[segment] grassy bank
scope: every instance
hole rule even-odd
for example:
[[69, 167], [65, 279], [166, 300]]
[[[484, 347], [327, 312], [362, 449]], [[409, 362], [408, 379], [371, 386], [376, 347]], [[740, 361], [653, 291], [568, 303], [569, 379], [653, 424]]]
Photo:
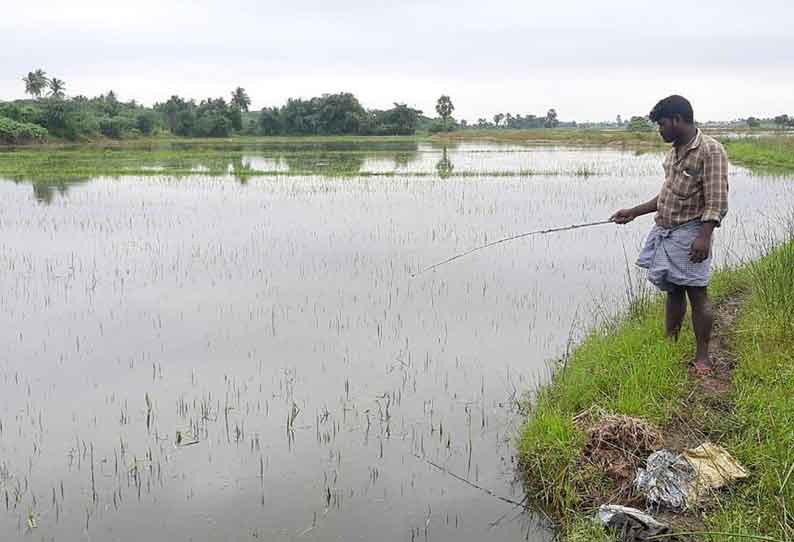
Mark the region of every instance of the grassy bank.
[[[657, 132], [633, 132], [626, 130], [545, 129], [533, 130], [469, 130], [435, 135], [432, 140], [442, 143], [452, 143], [470, 140], [483, 140], [496, 142], [528, 145], [539, 144], [622, 147], [641, 149], [656, 149], [663, 150], [670, 147], [661, 140]], [[731, 161], [762, 173], [776, 173], [780, 174], [794, 172], [794, 136], [780, 135], [766, 135], [752, 138], [752, 132], [745, 132], [749, 136], [736, 139], [723, 138], [721, 132], [710, 134], [720, 139], [725, 147]]]
[[709, 514], [708, 524], [720, 530], [750, 534], [763, 533], [787, 542], [794, 539], [794, 240], [771, 252], [763, 259], [748, 266], [745, 271], [745, 279], [752, 292], [734, 332], [733, 346], [739, 362], [734, 378], [734, 414], [726, 424], [726, 444], [739, 460], [752, 469], [753, 479], [725, 498], [720, 507]]
[[[704, 400], [688, 374], [686, 362], [694, 355], [691, 329], [685, 329], [679, 342], [668, 341], [663, 335], [663, 305], [658, 301], [638, 306], [618, 324], [597, 329], [574, 353], [564, 368], [558, 368], [550, 385], [541, 390], [521, 435], [519, 447], [522, 468], [530, 496], [559, 520], [568, 541], [610, 540], [606, 533], [589, 519], [598, 503], [589, 498], [608, 489], [609, 481], [596, 470], [581, 464], [586, 437], [574, 422], [575, 415], [594, 407], [651, 421], [665, 431], [685, 419], [699, 426], [701, 433], [725, 447], [751, 470], [751, 479], [726, 492], [708, 506], [698, 520], [709, 531], [771, 537], [787, 542], [794, 538], [794, 386], [794, 234], [787, 243], [768, 251], [760, 261], [715, 274], [711, 292], [717, 302], [747, 291], [741, 312], [730, 333], [731, 349], [738, 358], [728, 402]], [[732, 540], [728, 535], [698, 536], [697, 540]]]
[[655, 131], [649, 132], [634, 132], [622, 129], [607, 130], [585, 129], [535, 129], [519, 130], [497, 129], [483, 130], [465, 130], [446, 133], [435, 134], [432, 139], [441, 143], [447, 142], [451, 143], [469, 140], [482, 140], [507, 143], [524, 144], [585, 145], [643, 148], [663, 148], [664, 144]]
[[758, 171], [769, 173], [784, 173], [794, 171], [794, 136], [779, 136], [748, 139], [727, 140], [723, 142], [731, 160], [737, 163]]

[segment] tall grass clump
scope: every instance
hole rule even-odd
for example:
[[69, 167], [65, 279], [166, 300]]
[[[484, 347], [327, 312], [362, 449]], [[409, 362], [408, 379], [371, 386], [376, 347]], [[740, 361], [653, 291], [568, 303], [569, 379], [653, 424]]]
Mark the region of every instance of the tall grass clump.
[[735, 412], [731, 419], [728, 446], [741, 462], [750, 468], [752, 475], [748, 482], [740, 486], [722, 502], [720, 508], [710, 519], [710, 526], [715, 530], [773, 537], [784, 542], [794, 541], [794, 228], [790, 228], [786, 242], [773, 248], [768, 244], [764, 258], [747, 265], [751, 294], [733, 335], [733, 347], [738, 357], [738, 364], [734, 376], [735, 396]]
[[794, 238], [794, 215], [787, 222], [787, 235], [789, 242], [777, 247], [772, 239], [757, 239], [756, 244], [763, 247], [764, 253], [762, 258], [748, 264], [748, 272], [752, 282], [754, 296], [759, 304], [765, 308], [768, 316], [776, 320], [783, 330], [790, 334], [794, 331], [794, 250], [791, 245]]

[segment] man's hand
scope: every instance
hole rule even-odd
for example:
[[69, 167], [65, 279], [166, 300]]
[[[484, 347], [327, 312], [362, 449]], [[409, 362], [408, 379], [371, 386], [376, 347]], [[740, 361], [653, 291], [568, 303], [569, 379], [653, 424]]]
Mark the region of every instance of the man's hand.
[[694, 263], [700, 263], [709, 257], [711, 245], [711, 240], [710, 235], [708, 236], [701, 234], [695, 240], [692, 244], [689, 253], [690, 261]]
[[625, 224], [630, 222], [636, 218], [636, 216], [633, 209], [621, 209], [614, 213], [609, 219], [618, 224]]

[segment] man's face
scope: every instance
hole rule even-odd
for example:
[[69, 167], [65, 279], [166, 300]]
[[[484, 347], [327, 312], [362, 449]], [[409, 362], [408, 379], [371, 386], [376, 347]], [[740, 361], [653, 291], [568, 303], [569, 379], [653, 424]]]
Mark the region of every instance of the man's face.
[[672, 143], [677, 139], [678, 131], [678, 119], [662, 118], [658, 121], [659, 132], [663, 140], [667, 143]]

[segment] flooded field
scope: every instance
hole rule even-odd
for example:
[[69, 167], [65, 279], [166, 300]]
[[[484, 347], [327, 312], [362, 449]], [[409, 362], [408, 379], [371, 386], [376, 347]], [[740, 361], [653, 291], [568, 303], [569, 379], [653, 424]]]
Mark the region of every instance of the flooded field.
[[[515, 473], [515, 439], [521, 395], [548, 376], [548, 363], [600, 316], [614, 314], [624, 306], [627, 271], [653, 219], [646, 217], [624, 227], [607, 225], [521, 240], [486, 250], [412, 279], [410, 273], [473, 246], [525, 231], [604, 219], [618, 208], [649, 199], [660, 188], [661, 155], [608, 150], [468, 144], [447, 148], [406, 142], [385, 145], [317, 145], [139, 152], [122, 156], [135, 175], [105, 176], [101, 160], [76, 166], [60, 153], [65, 172], [0, 178], [0, 528], [1, 540], [242, 540], [549, 541], [553, 536], [544, 523], [514, 504], [525, 500]], [[755, 254], [754, 234], [767, 231], [794, 203], [791, 179], [769, 178], [731, 169], [731, 212], [716, 236], [716, 260], [720, 264]]]

